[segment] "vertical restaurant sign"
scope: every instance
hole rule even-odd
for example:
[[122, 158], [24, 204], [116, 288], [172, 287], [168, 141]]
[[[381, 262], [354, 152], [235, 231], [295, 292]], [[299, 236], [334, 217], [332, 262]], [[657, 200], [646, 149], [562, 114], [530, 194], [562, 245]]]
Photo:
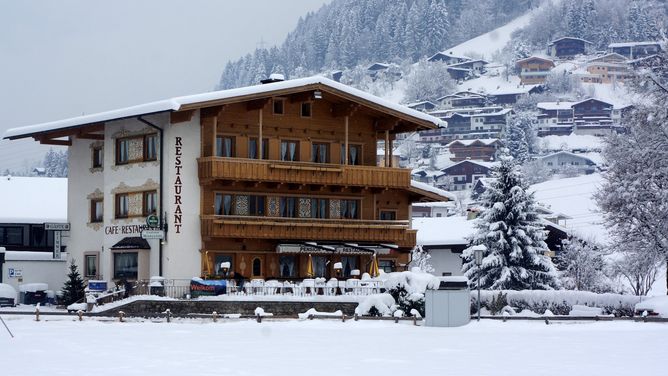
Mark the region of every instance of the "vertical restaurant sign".
[[181, 174], [183, 165], [182, 164], [182, 137], [175, 137], [175, 161], [174, 165], [176, 178], [174, 184], [174, 203], [175, 207], [174, 212], [174, 224], [175, 232], [179, 234], [181, 233], [182, 221], [182, 211], [181, 207], [182, 203], [182, 185]]

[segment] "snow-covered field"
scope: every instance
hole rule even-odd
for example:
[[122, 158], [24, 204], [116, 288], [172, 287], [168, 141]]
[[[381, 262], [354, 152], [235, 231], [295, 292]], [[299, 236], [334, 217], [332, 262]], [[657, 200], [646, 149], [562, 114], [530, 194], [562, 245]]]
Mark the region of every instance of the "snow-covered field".
[[482, 321], [458, 328], [441, 328], [415, 327], [408, 323], [353, 321], [265, 321], [259, 324], [251, 320], [227, 322], [179, 321], [170, 323], [132, 322], [73, 321], [71, 317], [46, 317], [39, 323], [25, 317], [5, 316], [5, 320], [16, 336], [12, 340], [0, 325], [0, 364], [5, 375], [291, 375], [332, 375], [336, 374], [383, 375], [600, 375], [657, 374], [663, 373], [668, 325], [630, 322], [564, 323]]

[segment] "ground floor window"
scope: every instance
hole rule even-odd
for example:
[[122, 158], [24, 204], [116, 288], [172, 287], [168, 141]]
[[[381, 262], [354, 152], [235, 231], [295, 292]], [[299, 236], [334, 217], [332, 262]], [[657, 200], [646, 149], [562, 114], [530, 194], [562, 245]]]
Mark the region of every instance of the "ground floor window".
[[343, 256], [341, 259], [343, 270], [342, 268], [343, 276], [346, 277], [350, 277], [351, 275], [351, 271], [355, 269], [358, 269], [358, 257], [356, 256]]
[[279, 269], [280, 277], [285, 278], [290, 278], [298, 276], [297, 261], [297, 257], [295, 256], [285, 255], [287, 256], [280, 256], [279, 261]]
[[395, 271], [395, 265], [394, 261], [390, 260], [379, 260], [378, 263], [379, 269], [384, 271], [386, 273], [390, 273]]
[[127, 279], [136, 279], [138, 276], [138, 252], [131, 252], [129, 253], [114, 253], [114, 279], [120, 279], [124, 278]]
[[324, 256], [312, 256], [314, 276], [317, 277], [326, 277], [327, 265], [327, 258]]
[[84, 273], [84, 277], [91, 278], [96, 278], [97, 276], [97, 267], [98, 263], [97, 259], [97, 255], [86, 255], [85, 258]]

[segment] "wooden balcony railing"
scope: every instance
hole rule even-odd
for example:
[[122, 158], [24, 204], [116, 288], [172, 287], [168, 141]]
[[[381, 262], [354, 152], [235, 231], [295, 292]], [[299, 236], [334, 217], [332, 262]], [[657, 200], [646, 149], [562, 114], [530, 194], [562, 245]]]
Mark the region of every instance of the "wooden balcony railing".
[[360, 166], [281, 161], [215, 157], [203, 157], [198, 159], [200, 180], [209, 180], [218, 179], [252, 181], [278, 182], [296, 184], [309, 184], [393, 188], [410, 188], [410, 169], [369, 166]]
[[390, 243], [403, 247], [414, 247], [416, 240], [416, 230], [410, 229], [408, 221], [384, 221], [317, 219], [260, 217], [203, 215], [201, 219], [202, 235], [206, 237], [250, 238], [318, 241], [367, 242]]

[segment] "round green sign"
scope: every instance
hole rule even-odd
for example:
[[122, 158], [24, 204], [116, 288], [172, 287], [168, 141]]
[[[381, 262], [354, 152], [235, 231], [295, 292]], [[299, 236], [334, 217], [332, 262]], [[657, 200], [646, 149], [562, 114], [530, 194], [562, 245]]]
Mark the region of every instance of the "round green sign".
[[151, 215], [146, 218], [146, 222], [149, 227], [158, 227], [159, 225], [159, 218], [155, 215]]

